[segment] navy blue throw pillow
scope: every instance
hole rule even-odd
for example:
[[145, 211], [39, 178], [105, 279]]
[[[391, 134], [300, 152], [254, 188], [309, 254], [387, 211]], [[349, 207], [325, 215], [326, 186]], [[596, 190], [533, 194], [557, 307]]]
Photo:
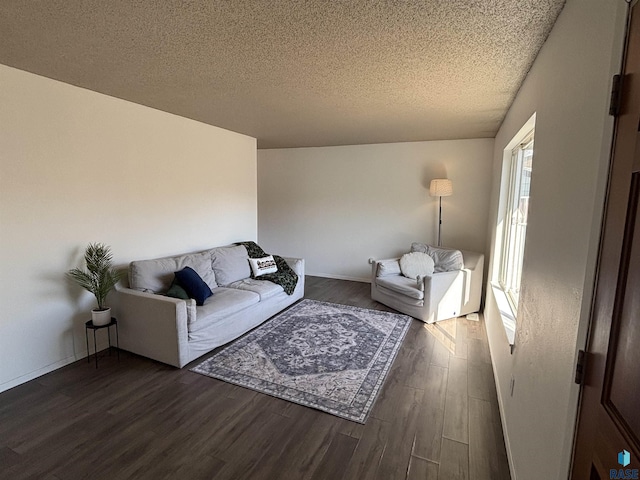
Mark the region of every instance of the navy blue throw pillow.
[[213, 295], [213, 293], [209, 287], [193, 269], [189, 267], [184, 267], [183, 269], [175, 273], [175, 277], [179, 285], [187, 292], [190, 297], [195, 299], [197, 305], [202, 306], [205, 300], [209, 297]]

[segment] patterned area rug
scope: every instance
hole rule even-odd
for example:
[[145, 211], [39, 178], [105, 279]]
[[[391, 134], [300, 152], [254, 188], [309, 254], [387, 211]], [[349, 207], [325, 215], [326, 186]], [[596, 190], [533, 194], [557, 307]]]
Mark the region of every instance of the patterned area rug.
[[216, 378], [361, 423], [365, 422], [411, 322], [411, 318], [404, 315], [309, 300], [303, 300], [228, 346], [191, 370], [198, 373]]

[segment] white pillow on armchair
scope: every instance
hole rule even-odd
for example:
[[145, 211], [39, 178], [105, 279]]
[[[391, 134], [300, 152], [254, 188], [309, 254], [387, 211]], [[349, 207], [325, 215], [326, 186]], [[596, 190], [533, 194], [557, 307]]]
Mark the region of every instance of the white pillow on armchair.
[[411, 252], [403, 255], [400, 259], [400, 266], [403, 276], [413, 279], [417, 279], [426, 276], [431, 276], [434, 272], [434, 261], [430, 255], [420, 252]]

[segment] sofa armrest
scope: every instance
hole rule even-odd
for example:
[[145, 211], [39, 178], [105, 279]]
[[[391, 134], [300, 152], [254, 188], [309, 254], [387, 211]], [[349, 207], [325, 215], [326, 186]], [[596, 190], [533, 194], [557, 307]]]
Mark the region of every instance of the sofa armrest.
[[474, 256], [472, 265], [461, 270], [435, 273], [431, 276], [424, 277], [424, 301], [438, 311], [437, 318], [441, 319], [476, 312], [480, 309], [484, 258], [482, 254]]
[[113, 296], [113, 305], [114, 315], [118, 318], [119, 336], [119, 346], [125, 350], [181, 368], [188, 362], [189, 354], [187, 321], [188, 301], [139, 291], [118, 286]]
[[381, 259], [376, 259], [372, 260], [372, 264], [377, 266], [377, 264], [381, 263], [399, 261], [400, 259], [400, 257], [393, 257], [395, 258]]
[[460, 316], [463, 309], [465, 292], [465, 279], [467, 276], [464, 270], [454, 270], [456, 271], [439, 272], [423, 278], [424, 286], [424, 305], [429, 307], [429, 314], [435, 320], [440, 320]]
[[[481, 305], [484, 271], [484, 255], [476, 252], [462, 252], [465, 259], [465, 270], [469, 272], [466, 281], [466, 296], [465, 301], [468, 307], [469, 313], [478, 311]], [[471, 260], [467, 266], [467, 258], [470, 257]]]
[[282, 257], [292, 269], [299, 277], [304, 277], [305, 263], [304, 258]]
[[480, 253], [476, 252], [466, 251], [462, 250], [464, 264], [464, 268], [473, 271], [475, 271], [478, 267], [483, 268], [484, 260], [484, 255]]
[[455, 271], [439, 272], [421, 277], [424, 287], [425, 297], [428, 291], [432, 294], [435, 294], [445, 292], [454, 284], [461, 271], [456, 269]]
[[370, 259], [369, 262], [371, 265], [371, 282], [374, 282], [376, 277], [378, 276], [379, 270], [379, 265], [388, 262], [397, 262], [401, 259], [398, 257], [394, 258], [384, 259], [375, 260], [377, 259]]

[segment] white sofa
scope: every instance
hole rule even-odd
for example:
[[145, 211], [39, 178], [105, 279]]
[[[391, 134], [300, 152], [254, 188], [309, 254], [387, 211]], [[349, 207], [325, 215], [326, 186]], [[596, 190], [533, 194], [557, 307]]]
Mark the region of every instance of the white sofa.
[[440, 272], [425, 276], [418, 282], [401, 274], [398, 264], [399, 258], [372, 261], [371, 292], [372, 299], [424, 322], [430, 323], [479, 311], [483, 279], [484, 255], [475, 252], [461, 251], [464, 261], [464, 268], [460, 270]]
[[[270, 281], [251, 278], [247, 250], [243, 245], [231, 245], [183, 255], [131, 262], [129, 269], [129, 286], [119, 285], [110, 300], [114, 314], [118, 318], [120, 348], [179, 368], [208, 352], [237, 338], [303, 297], [304, 293], [304, 259], [285, 258], [286, 262], [299, 277], [293, 294], [288, 295], [281, 286]], [[164, 295], [170, 287], [176, 271], [188, 266], [194, 269], [214, 293], [199, 307], [193, 299], [182, 300]]]

